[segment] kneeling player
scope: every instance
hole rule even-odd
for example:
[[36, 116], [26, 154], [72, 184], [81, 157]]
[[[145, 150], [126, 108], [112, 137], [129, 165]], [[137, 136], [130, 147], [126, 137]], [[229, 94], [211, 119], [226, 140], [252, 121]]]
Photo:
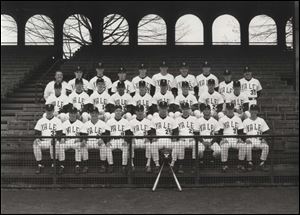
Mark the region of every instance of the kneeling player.
[[[244, 127], [244, 133], [248, 135], [261, 135], [266, 133], [269, 129], [269, 128], [265, 120], [257, 116], [259, 109], [257, 105], [252, 105], [250, 108], [250, 114], [251, 114], [250, 118], [245, 119], [243, 123]], [[265, 162], [267, 158], [269, 151], [269, 147], [265, 139], [260, 138], [255, 137], [257, 138], [247, 138], [246, 141], [247, 146], [247, 151], [246, 158], [247, 156], [248, 165], [247, 170], [251, 171], [253, 167], [252, 158], [252, 149], [253, 149], [257, 148], [262, 150], [259, 167], [260, 170], [264, 171], [268, 170], [265, 167]]]
[[87, 136], [83, 138], [81, 146], [81, 151], [82, 155], [83, 165], [84, 166], [82, 171], [83, 173], [87, 173], [88, 171], [88, 167], [87, 162], [89, 158], [88, 149], [99, 149], [100, 155], [100, 166], [99, 173], [104, 173], [106, 170], [105, 164], [107, 152], [106, 142], [109, 140], [105, 138], [88, 138], [88, 135], [89, 136], [93, 136], [110, 135], [110, 133], [109, 129], [103, 121], [99, 120], [99, 113], [98, 108], [94, 107], [93, 107], [91, 111], [91, 120], [87, 121], [83, 126], [81, 131], [81, 135], [83, 135]]
[[[54, 107], [51, 103], [45, 106], [46, 112], [46, 117], [42, 117], [37, 123], [34, 129], [35, 131], [35, 135], [42, 136], [51, 136], [56, 134], [61, 136], [62, 132], [62, 125], [60, 119], [59, 119], [53, 115], [54, 113]], [[52, 139], [46, 138], [48, 139], [40, 139], [38, 138], [34, 140], [33, 147], [34, 155], [38, 165], [36, 172], [36, 174], [37, 174], [41, 173], [44, 167], [43, 163], [42, 162], [42, 150], [45, 149], [50, 149], [50, 155], [52, 160], [53, 158], [53, 152]], [[56, 152], [55, 155], [55, 159], [58, 159], [59, 155], [60, 147], [59, 139], [56, 140], [55, 147]], [[52, 167], [54, 167], [54, 164], [52, 164]]]
[[[150, 120], [146, 119], [144, 113], [144, 106], [142, 105], [137, 105], [136, 108], [136, 118], [130, 121], [130, 125], [131, 131], [133, 136], [146, 136], [152, 133], [153, 133], [154, 127]], [[151, 172], [151, 166], [150, 168], [151, 160], [150, 141], [147, 137], [142, 139], [133, 139], [132, 146], [132, 159], [134, 158], [134, 150], [140, 148], [145, 149], [145, 156], [147, 160], [146, 169], [147, 172]], [[132, 162], [132, 166], [134, 166], [133, 161], [133, 159]]]
[[[163, 101], [159, 103], [159, 114], [157, 117], [153, 116], [152, 122], [154, 123], [155, 133], [152, 135], [167, 136], [178, 135], [179, 133], [178, 126], [175, 121], [172, 117], [168, 116], [168, 103]], [[151, 154], [156, 166], [155, 168], [155, 172], [158, 172], [160, 168], [159, 161], [159, 150], [162, 149], [168, 149], [172, 150], [172, 161], [170, 165], [172, 168], [176, 162], [179, 149], [176, 140], [172, 140], [169, 138], [158, 138], [155, 140], [153, 140], [151, 147]]]
[[[115, 108], [114, 114], [115, 116], [109, 120], [107, 122], [108, 129], [110, 130], [110, 135], [115, 136], [125, 136], [123, 135], [129, 136], [131, 132], [130, 131], [129, 123], [128, 120], [124, 119], [122, 116], [123, 112], [122, 110], [122, 106], [118, 105], [117, 105], [113, 108]], [[116, 149], [120, 149], [122, 152], [122, 170], [124, 174], [125, 174], [127, 170], [126, 165], [127, 167], [128, 157], [128, 145], [127, 141], [123, 138], [119, 139], [112, 138], [107, 145], [107, 158], [109, 166], [109, 171], [112, 172], [113, 170], [112, 165], [113, 167], [113, 156], [112, 151]]]
[[[221, 153], [222, 171], [225, 173], [228, 168], [227, 162], [228, 158], [228, 151], [231, 147], [232, 148], [238, 149], [238, 160], [239, 158], [238, 170], [245, 171], [244, 162], [246, 154], [246, 144], [239, 138], [223, 138], [220, 143], [221, 149]], [[219, 120], [220, 128], [220, 135], [243, 135], [243, 124], [240, 118], [234, 114], [234, 104], [230, 103], [226, 103], [226, 115]]]
[[[80, 150], [81, 144], [81, 143], [79, 138], [62, 138], [61, 145], [61, 147], [59, 159], [61, 163], [65, 162], [65, 151], [69, 149], [74, 149], [75, 151], [75, 160], [76, 164], [75, 169], [75, 173], [78, 174], [80, 173], [81, 152]], [[70, 136], [79, 136], [83, 126], [83, 123], [77, 119], [77, 115], [78, 111], [75, 107], [72, 107], [69, 112], [69, 120], [65, 121], [62, 126], [63, 128], [63, 135]], [[63, 173], [64, 167], [65, 166], [61, 165], [59, 172], [61, 174]]]

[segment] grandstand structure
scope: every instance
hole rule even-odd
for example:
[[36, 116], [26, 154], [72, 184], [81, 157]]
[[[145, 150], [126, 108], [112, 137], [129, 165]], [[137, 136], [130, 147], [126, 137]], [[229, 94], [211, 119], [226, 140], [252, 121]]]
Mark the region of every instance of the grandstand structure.
[[[254, 76], [260, 80], [263, 88], [262, 95], [258, 100], [261, 111], [260, 115], [266, 120], [274, 135], [297, 134], [292, 137], [280, 137], [272, 138], [273, 146], [270, 156], [273, 161], [275, 174], [279, 182], [288, 182], [291, 178], [298, 184], [299, 174], [298, 168], [299, 154], [299, 74], [299, 56], [297, 36], [298, 26], [294, 32], [294, 49], [286, 48], [285, 25], [288, 19], [292, 17], [297, 21], [297, 3], [291, 1], [285, 2], [188, 2], [117, 2], [45, 2], [23, 1], [7, 2], [3, 1], [1, 5], [1, 14], [8, 14], [16, 19], [18, 31], [17, 46], [1, 46], [1, 136], [21, 135], [34, 136], [34, 126], [43, 113], [43, 91], [46, 84], [53, 79], [55, 71], [59, 68], [64, 74], [64, 80], [70, 80], [74, 75], [74, 70], [79, 64], [84, 70], [84, 75], [87, 80], [96, 75], [94, 66], [97, 61], [102, 61], [106, 64], [105, 75], [110, 77], [113, 81], [117, 80], [117, 71], [120, 64], [128, 70], [127, 77], [130, 80], [138, 74], [138, 63], [147, 63], [149, 67], [148, 73], [150, 77], [158, 72], [160, 60], [165, 59], [169, 65], [169, 72], [175, 76], [179, 74], [178, 67], [179, 62], [186, 61], [190, 66], [191, 74], [198, 75], [201, 71], [201, 64], [205, 59], [212, 64], [212, 72], [222, 81], [222, 73], [225, 68], [232, 70], [234, 80], [242, 77], [243, 73], [242, 68], [246, 65], [250, 66]], [[11, 139], [1, 139], [1, 182], [2, 186], [9, 184], [30, 184], [34, 183], [45, 184], [51, 184], [53, 178], [51, 174], [35, 176], [34, 171], [35, 163], [32, 148], [32, 139], [15, 138]], [[92, 45], [82, 47], [69, 59], [62, 59], [63, 47], [63, 27], [64, 21], [70, 14], [83, 14], [91, 20], [93, 28], [91, 33]], [[35, 14], [45, 14], [53, 20], [55, 30], [53, 46], [25, 46], [25, 21]], [[101, 44], [101, 21], [106, 14], [119, 13], [127, 19], [129, 26], [129, 44], [124, 46], [105, 46]], [[204, 29], [204, 45], [175, 46], [175, 24], [177, 19], [184, 14], [193, 14], [199, 17], [203, 23]], [[213, 45], [212, 36], [212, 21], [221, 14], [231, 14], [239, 21], [241, 29], [241, 44], [237, 46], [223, 45]], [[150, 13], [159, 15], [165, 20], [167, 29], [166, 45], [138, 45], [138, 23], [141, 18]], [[273, 18], [277, 26], [277, 45], [269, 46], [260, 45], [256, 46], [249, 45], [249, 22], [256, 14], [266, 14]], [[126, 183], [126, 177], [118, 175], [100, 175], [92, 172], [85, 176], [76, 176], [70, 172], [59, 177], [63, 183], [102, 183], [105, 177], [104, 183]], [[242, 178], [246, 175], [230, 175], [225, 176], [218, 170], [211, 168], [201, 176], [217, 181], [221, 181], [225, 177], [233, 177]], [[247, 172], [247, 178], [258, 177], [260, 181], [270, 173]], [[155, 176], [146, 176], [142, 174], [136, 176], [153, 182]], [[183, 175], [181, 180], [189, 181], [190, 175]]]

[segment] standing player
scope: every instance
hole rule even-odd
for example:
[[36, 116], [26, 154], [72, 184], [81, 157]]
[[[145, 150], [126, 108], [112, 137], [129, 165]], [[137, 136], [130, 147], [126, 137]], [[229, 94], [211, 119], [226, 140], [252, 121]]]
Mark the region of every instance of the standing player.
[[175, 118], [179, 117], [180, 115], [180, 107], [182, 103], [188, 103], [192, 110], [194, 115], [198, 117], [196, 118], [200, 118], [200, 113], [198, 105], [198, 102], [196, 98], [193, 94], [190, 93], [189, 88], [190, 84], [186, 81], [182, 81], [181, 84], [182, 91], [175, 99], [174, 104], [176, 105], [175, 110], [176, 110], [175, 114]]
[[222, 118], [224, 115], [222, 111], [223, 110], [223, 106], [224, 100], [222, 96], [216, 91], [215, 90], [215, 80], [213, 79], [209, 79], [207, 82], [208, 87], [208, 91], [201, 94], [201, 96], [199, 97], [200, 109], [200, 110], [202, 113], [205, 105], [209, 105], [211, 106], [212, 116], [218, 119]]
[[[244, 160], [245, 160], [246, 152], [246, 144], [240, 139], [242, 138], [222, 138], [221, 142], [220, 143], [221, 148], [221, 152], [222, 172], [226, 172], [228, 168], [227, 162], [228, 158], [228, 151], [231, 147], [232, 148], [238, 149], [238, 156], [239, 162], [238, 167], [237, 165], [238, 170], [245, 171]], [[222, 135], [243, 135], [243, 128], [244, 130], [243, 124], [241, 120], [238, 116], [234, 115], [234, 105], [231, 103], [227, 103], [226, 106], [226, 115], [219, 120], [220, 127], [220, 131], [219, 134]]]
[[[54, 85], [54, 89], [55, 93], [50, 95], [47, 99], [45, 105], [50, 104], [54, 105], [54, 116], [59, 118], [62, 122], [66, 121], [68, 118], [68, 117], [67, 113], [71, 105], [70, 106], [70, 102], [69, 97], [64, 94], [62, 94], [62, 84], [60, 83], [55, 83]], [[43, 117], [46, 117], [46, 113], [45, 114], [44, 112]]]
[[233, 83], [231, 73], [231, 71], [227, 69], [226, 68], [223, 74], [224, 76], [224, 81], [223, 81], [219, 84], [219, 88], [218, 90], [221, 95], [222, 95], [224, 100], [225, 100], [226, 96], [232, 93], [233, 91]]
[[143, 63], [139, 65], [139, 76], [137, 76], [132, 79], [132, 83], [135, 91], [136, 92], [135, 95], [139, 93], [139, 85], [140, 81], [144, 81], [146, 84], [147, 93], [148, 93], [152, 96], [154, 95], [155, 91], [155, 85], [152, 79], [148, 76], [147, 75], [147, 66]]
[[55, 93], [54, 90], [54, 84], [57, 83], [61, 83], [62, 85], [62, 94], [63, 94], [67, 95], [68, 83], [64, 81], [63, 80], [63, 73], [59, 70], [57, 70], [55, 74], [55, 80], [52, 81], [47, 84], [44, 91], [44, 96], [45, 102], [50, 95]]
[[[250, 108], [251, 117], [244, 120], [243, 124], [244, 126], [244, 133], [247, 135], [261, 135], [266, 134], [266, 132], [270, 129], [265, 121], [265, 120], [257, 116], [259, 109], [257, 105], [252, 105]], [[247, 159], [248, 163], [247, 168], [250, 172], [251, 171], [253, 167], [252, 158], [252, 149], [257, 148], [262, 150], [261, 156], [260, 159], [259, 169], [263, 171], [266, 171], [265, 164], [269, 151], [269, 147], [265, 139], [261, 138], [248, 138], [246, 139], [247, 149]]]
[[70, 93], [74, 91], [75, 89], [75, 80], [78, 79], [83, 81], [83, 89], [87, 94], [88, 92], [89, 81], [87, 81], [87, 80], [83, 78], [83, 71], [81, 67], [79, 66], [78, 65], [74, 73], [75, 74], [75, 78], [69, 81], [68, 84], [68, 89], [70, 92]]
[[118, 73], [119, 80], [115, 81], [112, 85], [112, 87], [111, 92], [116, 94], [117, 90], [118, 83], [122, 82], [125, 83], [125, 91], [126, 93], [131, 95], [132, 97], [135, 93], [135, 90], [133, 85], [130, 81], [126, 80], [126, 69], [124, 67], [120, 67]]
[[154, 108], [153, 104], [153, 100], [152, 96], [148, 93], [147, 92], [146, 82], [142, 80], [142, 81], [139, 82], [139, 92], [135, 94], [135, 95], [133, 98], [133, 104], [136, 108], [138, 105], [142, 105], [144, 108], [144, 115], [149, 117], [148, 118], [148, 119], [152, 120], [153, 108]]
[[[178, 135], [179, 133], [178, 126], [175, 121], [172, 117], [168, 116], [168, 103], [164, 101], [163, 101], [159, 103], [159, 114], [157, 117], [153, 117], [152, 122], [154, 125], [155, 133], [152, 135], [167, 136]], [[174, 166], [175, 162], [177, 159], [179, 148], [177, 141], [178, 140], [173, 140], [169, 138], [158, 138], [152, 141], [151, 150], [152, 157], [154, 162], [156, 166], [155, 168], [155, 172], [158, 172], [160, 168], [159, 161], [159, 150], [162, 149], [167, 149], [172, 150], [172, 161], [170, 165], [172, 167]]]
[[213, 79], [215, 83], [215, 87], [217, 90], [218, 86], [218, 79], [215, 75], [211, 74], [211, 68], [210, 64], [206, 61], [203, 63], [202, 70], [202, 74], [198, 75], [196, 78], [198, 86], [198, 96], [200, 97], [202, 93], [207, 92], [208, 88], [207, 84], [208, 80]]
[[87, 174], [88, 170], [88, 167], [87, 162], [89, 158], [88, 149], [99, 149], [100, 155], [100, 167], [99, 172], [102, 173], [106, 172], [105, 162], [107, 158], [107, 149], [106, 145], [109, 139], [105, 138], [88, 138], [88, 136], [93, 136], [110, 135], [110, 131], [106, 124], [98, 118], [99, 113], [98, 108], [94, 107], [91, 111], [91, 120], [87, 121], [83, 126], [80, 132], [84, 136], [82, 139], [81, 148], [83, 168], [82, 172]]
[[[49, 104], [45, 106], [46, 112], [46, 117], [42, 117], [37, 123], [34, 129], [35, 131], [35, 135], [38, 136], [49, 136], [56, 135], [61, 136], [62, 132], [62, 124], [60, 120], [56, 117], [55, 118], [53, 114], [54, 112], [54, 106], [51, 104]], [[55, 159], [59, 159], [60, 143], [60, 139], [56, 138], [56, 143], [52, 143], [52, 139], [46, 138], [48, 139], [44, 139], [36, 138], [33, 143], [33, 147], [34, 155], [38, 165], [37, 167], [36, 174], [38, 174], [42, 172], [44, 167], [44, 165], [42, 161], [42, 150], [45, 149], [50, 149], [50, 154], [52, 160], [53, 158], [53, 148], [52, 144], [55, 144], [55, 148], [56, 152], [55, 155]], [[54, 167], [54, 164], [52, 164], [52, 167]]]
[[219, 157], [221, 153], [221, 149], [219, 143], [218, 145], [219, 139], [219, 138], [214, 137], [214, 135], [218, 135], [218, 133], [220, 130], [220, 126], [218, 122], [215, 118], [211, 117], [211, 110], [210, 105], [206, 105], [204, 108], [203, 113], [204, 115], [198, 121], [198, 128], [195, 129], [199, 131], [200, 135], [210, 135], [213, 137], [211, 138], [200, 138], [199, 148], [198, 146], [200, 162], [201, 164], [203, 163], [204, 151], [207, 149], [211, 149], [213, 152], [213, 157], [215, 158]]
[[[129, 124], [128, 120], [124, 119], [122, 116], [123, 112], [122, 110], [122, 106], [116, 104], [115, 109], [115, 116], [109, 120], [108, 119], [107, 125], [110, 131], [110, 135], [115, 136], [130, 136], [131, 133]], [[110, 170], [111, 173], [113, 169], [112, 167], [113, 165], [113, 156], [112, 151], [116, 149], [120, 149], [122, 152], [122, 170], [125, 175], [127, 171], [126, 165], [127, 167], [128, 157], [128, 143], [129, 139], [123, 139], [125, 138], [119, 139], [113, 139], [115, 138], [111, 139], [107, 145], [107, 158]]]
[[194, 75], [189, 74], [189, 68], [186, 62], [182, 62], [179, 66], [180, 67], [179, 70], [181, 74], [177, 76], [176, 76], [175, 80], [176, 86], [178, 90], [178, 95], [181, 95], [182, 93], [182, 84], [183, 82], [187, 82], [189, 87], [189, 93], [193, 95], [196, 94], [197, 96], [198, 92], [198, 88], [196, 79]]
[[[144, 106], [139, 104], [140, 105], [137, 105], [135, 109], [136, 111], [136, 118], [131, 120], [129, 123], [131, 130], [133, 136], [146, 136], [151, 134], [151, 132], [153, 133], [154, 126], [153, 125], [151, 121], [145, 118], [144, 112], [145, 110]], [[145, 139], [133, 139], [132, 144], [132, 166], [134, 166], [133, 160], [134, 156], [134, 150], [140, 148], [145, 149], [145, 156], [147, 160], [146, 167], [146, 172], [151, 172], [151, 165], [150, 167], [151, 161], [151, 144], [149, 139], [147, 138], [143, 138]]]
[[97, 88], [90, 97], [90, 102], [93, 106], [98, 108], [99, 112], [100, 120], [102, 117], [103, 121], [107, 121], [110, 117], [110, 114], [108, 110], [109, 108], [108, 106], [110, 98], [111, 97], [107, 91], [105, 86], [105, 82], [104, 79], [100, 78], [96, 80], [96, 84]]
[[251, 106], [253, 104], [257, 104], [257, 100], [260, 96], [261, 95], [262, 87], [258, 79], [253, 78], [252, 73], [247, 65], [244, 69], [244, 78], [240, 79], [241, 85], [241, 92], [247, 93], [249, 101], [249, 106]]
[[227, 94], [225, 100], [226, 103], [233, 103], [234, 105], [234, 110], [235, 114], [241, 118], [242, 120], [250, 116], [250, 112], [248, 111], [249, 107], [249, 102], [248, 97], [245, 93], [241, 93], [241, 86], [240, 81], [234, 81], [233, 84], [233, 91], [231, 94]]
[[[80, 173], [81, 152], [80, 147], [81, 149], [81, 142], [79, 138], [62, 138], [61, 143], [60, 155], [59, 157], [62, 164], [62, 167], [64, 167], [63, 164], [65, 160], [65, 150], [70, 149], [74, 149], [75, 151], [75, 173], [78, 174]], [[83, 127], [83, 123], [77, 119], [77, 114], [78, 110], [74, 107], [72, 107], [69, 112], [69, 120], [65, 121], [62, 125], [63, 131], [63, 136], [80, 136], [80, 131], [81, 131]], [[60, 168], [60, 172], [58, 173], [62, 174], [64, 169], [65, 168]]]
[[96, 71], [96, 76], [92, 78], [89, 82], [88, 90], [88, 94], [90, 95], [95, 91], [97, 90], [96, 81], [100, 78], [104, 80], [105, 84], [105, 90], [109, 92], [110, 90], [111, 92], [112, 83], [110, 78], [104, 75], [105, 68], [103, 63], [102, 62], [98, 62], [95, 69]]
[[[183, 115], [175, 119], [176, 124], [178, 125], [179, 133], [180, 136], [193, 136], [194, 134], [199, 135], [199, 132], [197, 131], [198, 127], [198, 123], [196, 117], [190, 115], [190, 107], [189, 103], [184, 102], [186, 103], [181, 103], [182, 114]], [[195, 146], [195, 139], [193, 138], [181, 138], [179, 139], [179, 143], [178, 150], [179, 148], [178, 154], [178, 158], [177, 162], [179, 163], [179, 168], [177, 172], [181, 174], [184, 173], [183, 168], [183, 160], [185, 156], [185, 148], [192, 148], [192, 158], [194, 162], [196, 157]], [[193, 165], [194, 167], [194, 163], [193, 161]]]
[[160, 92], [160, 88], [161, 80], [163, 79], [167, 81], [167, 84], [168, 88], [167, 89], [168, 91], [172, 91], [175, 96], [176, 91], [175, 93], [176, 90], [177, 92], [176, 88], [174, 76], [168, 73], [168, 67], [166, 61], [162, 61], [161, 65], [160, 66], [160, 73], [153, 75], [152, 79], [155, 85], [156, 93]]

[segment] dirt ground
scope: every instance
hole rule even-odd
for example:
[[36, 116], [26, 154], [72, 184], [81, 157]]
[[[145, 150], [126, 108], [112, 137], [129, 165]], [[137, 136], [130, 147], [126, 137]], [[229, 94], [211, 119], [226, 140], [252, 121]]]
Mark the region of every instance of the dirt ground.
[[73, 213], [77, 214], [82, 213], [171, 213], [278, 213], [299, 213], [299, 187], [270, 187], [266, 188], [194, 188], [184, 189], [181, 193], [174, 189], [164, 189], [158, 188], [156, 192], [151, 192], [151, 189], [141, 188], [118, 188], [106, 189], [102, 188], [94, 189], [35, 189], [33, 190], [1, 189], [1, 213]]

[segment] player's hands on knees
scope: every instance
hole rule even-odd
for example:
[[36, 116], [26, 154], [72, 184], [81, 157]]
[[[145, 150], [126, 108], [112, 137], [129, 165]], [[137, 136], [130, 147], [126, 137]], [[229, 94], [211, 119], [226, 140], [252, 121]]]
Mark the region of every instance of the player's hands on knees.
[[244, 142], [247, 144], [252, 144], [251, 140], [248, 139]]
[[110, 141], [106, 143], [107, 148], [108, 147], [112, 147], [111, 141]]
[[228, 144], [230, 142], [226, 139], [223, 139], [221, 142], [221, 144]]
[[98, 142], [98, 146], [100, 146], [104, 144], [105, 145], [104, 141], [101, 139], [99, 139]]
[[65, 144], [65, 139], [63, 137], [60, 142], [61, 144]]
[[38, 144], [42, 141], [38, 138], [34, 140], [35, 145], [36, 144]]
[[125, 141], [123, 141], [122, 144], [123, 147], [126, 147], [127, 146], [127, 142]]
[[81, 143], [81, 147], [85, 147], [86, 145], [86, 140], [83, 140]]

